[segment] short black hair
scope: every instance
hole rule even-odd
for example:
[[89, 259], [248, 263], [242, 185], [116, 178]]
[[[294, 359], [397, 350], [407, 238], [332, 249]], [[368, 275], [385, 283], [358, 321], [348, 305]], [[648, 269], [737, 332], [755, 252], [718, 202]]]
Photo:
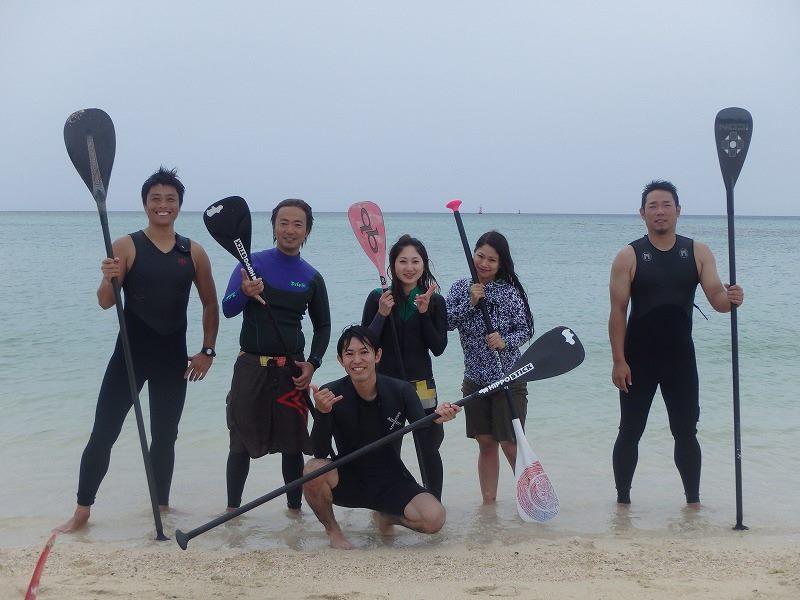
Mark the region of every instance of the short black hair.
[[310, 234], [313, 224], [313, 213], [309, 204], [301, 199], [285, 199], [277, 204], [272, 211], [271, 218], [271, 222], [273, 230], [273, 242], [275, 241], [274, 230], [276, 223], [279, 210], [284, 207], [296, 207], [301, 209], [305, 212], [306, 218], [306, 236]]
[[179, 206], [182, 206], [185, 187], [177, 176], [177, 168], [166, 169], [163, 165], [145, 181], [142, 187], [141, 194], [143, 206], [146, 204], [147, 196], [151, 188], [157, 185], [166, 185], [174, 187], [178, 194]]
[[644, 187], [641, 198], [641, 208], [644, 208], [647, 195], [651, 192], [657, 190], [670, 192], [672, 195], [676, 206], [680, 206], [677, 189], [671, 182], [664, 180], [653, 180]]
[[380, 348], [380, 342], [378, 337], [372, 330], [365, 326], [359, 325], [350, 325], [344, 329], [337, 343], [337, 354], [340, 359], [345, 349], [349, 346], [350, 342], [354, 339], [358, 340], [363, 344], [372, 348], [376, 353]]

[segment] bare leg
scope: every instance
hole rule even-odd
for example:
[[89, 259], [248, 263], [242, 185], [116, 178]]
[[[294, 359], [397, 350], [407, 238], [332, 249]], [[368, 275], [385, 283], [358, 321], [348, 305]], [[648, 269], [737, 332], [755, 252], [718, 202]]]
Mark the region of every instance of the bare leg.
[[[343, 534], [333, 512], [332, 491], [338, 484], [338, 474], [335, 469], [325, 474], [309, 481], [303, 485], [303, 492], [307, 502], [320, 522], [322, 523], [329, 538], [331, 547], [338, 549], [353, 549], [352, 545]], [[312, 459], [305, 465], [304, 474], [308, 474], [330, 462], [326, 459]]]
[[395, 536], [397, 532], [394, 526], [396, 524], [401, 524], [400, 516], [392, 515], [375, 511], [372, 516], [374, 522], [383, 536]]
[[78, 530], [84, 527], [88, 522], [90, 515], [90, 506], [77, 505], [77, 506], [73, 515], [68, 521], [56, 527], [53, 531], [63, 533], [70, 533]]
[[394, 525], [398, 524], [415, 531], [423, 533], [437, 533], [445, 524], [446, 512], [444, 507], [431, 493], [419, 493], [406, 506], [402, 516], [376, 512], [373, 517], [383, 535], [394, 535]]
[[475, 437], [479, 445], [478, 466], [479, 483], [484, 504], [493, 504], [496, 500], [499, 476], [499, 444], [490, 434], [481, 434]]
[[516, 465], [517, 445], [515, 442], [508, 441], [499, 442], [501, 447], [503, 452], [513, 471]]

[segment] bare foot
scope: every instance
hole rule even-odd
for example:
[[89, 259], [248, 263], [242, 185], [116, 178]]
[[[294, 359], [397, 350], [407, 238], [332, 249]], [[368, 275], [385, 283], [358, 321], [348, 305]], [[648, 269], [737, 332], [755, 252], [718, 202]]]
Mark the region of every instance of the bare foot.
[[703, 507], [701, 503], [699, 502], [695, 502], [693, 503], [687, 503], [686, 505], [687, 509], [698, 511], [702, 509]]
[[72, 517], [68, 521], [53, 529], [53, 532], [66, 533], [70, 533], [78, 530], [86, 526], [90, 516], [90, 507], [78, 505]]
[[483, 505], [492, 505], [496, 503], [496, 498], [494, 497], [490, 498], [484, 497], [483, 500]]
[[385, 536], [396, 536], [396, 530], [394, 526], [396, 521], [393, 517], [384, 513], [377, 512], [373, 512], [373, 520], [380, 531], [381, 534]]
[[346, 538], [343, 534], [341, 530], [337, 528], [334, 530], [326, 531], [330, 541], [330, 546], [335, 549], [349, 550], [355, 548]]
[[292, 519], [301, 519], [303, 514], [301, 508], [288, 508], [287, 506], [286, 512], [286, 516]]

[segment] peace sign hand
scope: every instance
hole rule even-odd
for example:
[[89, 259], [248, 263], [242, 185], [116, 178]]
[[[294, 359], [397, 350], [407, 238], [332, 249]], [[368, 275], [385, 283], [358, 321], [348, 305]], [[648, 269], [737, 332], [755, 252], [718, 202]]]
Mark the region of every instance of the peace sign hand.
[[438, 286], [435, 282], [428, 289], [425, 293], [416, 296], [414, 302], [420, 314], [423, 314], [427, 312], [432, 294], [437, 290]]

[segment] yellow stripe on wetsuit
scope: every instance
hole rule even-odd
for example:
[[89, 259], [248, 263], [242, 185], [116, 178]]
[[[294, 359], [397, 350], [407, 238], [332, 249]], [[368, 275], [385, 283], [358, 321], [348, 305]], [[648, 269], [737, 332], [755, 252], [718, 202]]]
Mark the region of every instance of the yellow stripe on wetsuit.
[[424, 409], [431, 409], [437, 407], [437, 395], [434, 379], [428, 379], [426, 380], [419, 380], [411, 381], [412, 385], [414, 385], [418, 396]]

